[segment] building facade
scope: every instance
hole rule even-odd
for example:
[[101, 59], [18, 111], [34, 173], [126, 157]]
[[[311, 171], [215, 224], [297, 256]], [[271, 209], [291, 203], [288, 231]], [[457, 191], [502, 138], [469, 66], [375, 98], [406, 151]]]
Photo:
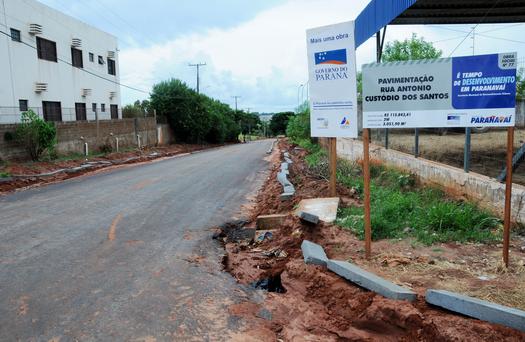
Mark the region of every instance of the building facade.
[[105, 120], [121, 118], [118, 52], [117, 38], [42, 4], [34, 0], [0, 0], [0, 123], [19, 123], [23, 112], [31, 109], [47, 121]]

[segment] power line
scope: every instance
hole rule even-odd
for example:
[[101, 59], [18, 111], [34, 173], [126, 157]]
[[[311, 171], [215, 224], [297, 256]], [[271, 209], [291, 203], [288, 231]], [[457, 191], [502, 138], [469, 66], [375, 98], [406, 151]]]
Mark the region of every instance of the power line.
[[[47, 17], [52, 20], [69, 31], [75, 31], [73, 28], [67, 25], [63, 22], [56, 19], [52, 16]], [[77, 19], [72, 15], [65, 12], [66, 11], [61, 11], [54, 9], [58, 12], [63, 14], [76, 20], [83, 23], [83, 24], [88, 25], [81, 21], [82, 20]], [[27, 0], [21, 0], [38, 13], [39, 9], [35, 7], [31, 3], [26, 1]], [[27, 21], [23, 21], [14, 17], [10, 16], [12, 18], [24, 24], [25, 26], [26, 22]], [[94, 42], [84, 38], [84, 40], [89, 42], [93, 44], [93, 45], [97, 45], [97, 42]], [[120, 41], [124, 44], [131, 47], [133, 46], [129, 44], [124, 41]], [[114, 27], [115, 27], [113, 23], [109, 20], [105, 19]]]
[[[77, 68], [77, 69], [96, 77], [101, 79], [115, 84], [132, 90], [146, 94], [149, 94], [149, 92], [130, 86], [121, 83], [117, 81], [106, 78], [83, 68]], [[63, 62], [64, 63], [70, 66], [74, 67], [72, 63], [68, 61], [61, 58], [57, 55], [57, 61]], [[31, 45], [23, 41], [22, 41], [18, 43], [20, 43], [38, 51], [37, 47]], [[0, 33], [3, 34], [8, 37], [12, 38], [12, 36], [4, 31], [0, 30]]]
[[102, 7], [103, 7], [112, 14], [113, 14], [114, 17], [118, 18], [121, 22], [125, 24], [129, 27], [136, 33], [137, 33], [147, 40], [150, 44], [155, 45], [155, 43], [140, 30], [135, 27], [135, 26], [131, 24], [111, 8], [109, 6], [98, 0], [94, 0]]
[[483, 17], [471, 30], [463, 39], [452, 51], [449, 55], [449, 57], [451, 56], [474, 31], [486, 18], [490, 12], [494, 9], [501, 0], [496, 0], [491, 8], [488, 10], [487, 11]]
[[521, 41], [509, 39], [505, 38], [497, 37], [492, 36], [479, 33], [475, 34], [478, 36], [482, 36], [482, 37], [494, 39], [499, 40], [507, 41], [515, 43], [525, 44], [525, 41]]

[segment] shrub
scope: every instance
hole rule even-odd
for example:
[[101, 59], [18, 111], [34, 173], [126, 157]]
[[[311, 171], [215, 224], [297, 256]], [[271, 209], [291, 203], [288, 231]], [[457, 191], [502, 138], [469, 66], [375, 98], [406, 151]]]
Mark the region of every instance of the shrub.
[[39, 159], [43, 152], [47, 151], [51, 153], [53, 152], [56, 141], [56, 129], [52, 123], [45, 122], [35, 113], [31, 109], [29, 111], [22, 113], [22, 122], [17, 127], [15, 133], [15, 140], [25, 148], [31, 159], [35, 161]]
[[155, 85], [152, 92], [150, 105], [152, 109], [156, 109], [159, 117], [165, 117], [175, 133], [176, 139], [181, 142], [198, 143], [206, 142], [219, 143], [236, 141], [238, 136], [241, 131], [245, 134], [256, 129], [260, 123], [258, 115], [233, 110], [226, 104], [202, 94], [198, 93], [179, 80], [173, 79]]
[[297, 142], [301, 140], [308, 139], [309, 141], [311, 135], [310, 130], [310, 113], [308, 107], [297, 115], [289, 117], [288, 125], [286, 130], [286, 134], [293, 142]]
[[6, 142], [10, 142], [15, 140], [15, 136], [13, 132], [9, 132], [9, 131], [4, 133], [4, 139]]

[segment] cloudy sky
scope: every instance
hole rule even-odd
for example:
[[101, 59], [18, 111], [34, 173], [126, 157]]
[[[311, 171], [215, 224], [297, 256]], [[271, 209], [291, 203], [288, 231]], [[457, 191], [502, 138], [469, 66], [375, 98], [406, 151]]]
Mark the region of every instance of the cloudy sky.
[[[188, 67], [188, 63], [205, 62], [201, 75], [201, 92], [233, 105], [232, 96], [239, 95], [239, 108], [262, 112], [292, 110], [296, 107], [301, 96], [300, 85], [307, 81], [307, 68], [305, 30], [312, 27], [353, 20], [370, 0], [147, 0], [40, 0], [45, 4], [119, 37], [121, 83], [149, 91], [154, 83], [171, 78], [181, 79], [194, 88], [196, 84], [195, 69]], [[413, 32], [435, 43], [436, 47], [442, 50], [444, 57], [472, 54], [473, 40], [469, 37], [465, 39], [472, 29], [472, 25], [448, 25], [444, 26], [390, 26], [387, 32], [387, 41], [409, 38]], [[475, 54], [518, 51], [519, 56], [525, 56], [525, 41], [522, 24], [480, 25], [475, 30]], [[375, 40], [371, 39], [357, 50], [357, 65], [375, 61]], [[146, 98], [147, 94], [129, 90], [122, 87], [123, 104]]]

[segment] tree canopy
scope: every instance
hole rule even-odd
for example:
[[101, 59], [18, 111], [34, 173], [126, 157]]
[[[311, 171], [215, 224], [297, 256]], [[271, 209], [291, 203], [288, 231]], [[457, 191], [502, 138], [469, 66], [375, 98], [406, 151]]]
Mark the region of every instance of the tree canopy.
[[232, 110], [229, 105], [196, 92], [181, 81], [176, 79], [172, 79], [154, 85], [150, 100], [150, 107], [156, 110], [158, 116], [165, 117], [175, 133], [177, 141], [193, 143], [200, 143], [204, 142], [217, 143], [236, 141], [241, 131], [246, 133], [251, 128], [255, 128], [260, 122], [258, 116], [239, 111]]
[[271, 132], [275, 135], [285, 134], [289, 120], [289, 119], [295, 115], [295, 113], [293, 112], [281, 112], [273, 115], [269, 125]]
[[436, 59], [442, 57], [442, 51], [435, 48], [431, 42], [425, 41], [423, 37], [417, 37], [417, 34], [413, 33], [411, 38], [403, 41], [396, 40], [396, 41], [387, 43], [383, 52], [382, 60], [384, 62], [416, 60], [427, 59]]

